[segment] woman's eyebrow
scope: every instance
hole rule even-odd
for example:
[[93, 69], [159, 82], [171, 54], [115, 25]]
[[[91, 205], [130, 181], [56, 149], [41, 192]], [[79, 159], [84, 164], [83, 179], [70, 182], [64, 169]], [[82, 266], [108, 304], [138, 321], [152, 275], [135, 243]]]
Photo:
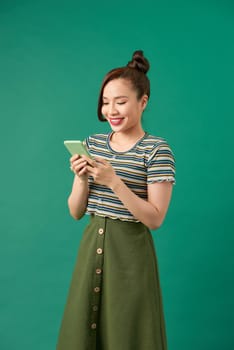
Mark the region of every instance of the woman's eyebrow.
[[[124, 98], [128, 98], [128, 96], [122, 95], [114, 97], [114, 99]], [[103, 99], [109, 99], [107, 97], [103, 96]]]

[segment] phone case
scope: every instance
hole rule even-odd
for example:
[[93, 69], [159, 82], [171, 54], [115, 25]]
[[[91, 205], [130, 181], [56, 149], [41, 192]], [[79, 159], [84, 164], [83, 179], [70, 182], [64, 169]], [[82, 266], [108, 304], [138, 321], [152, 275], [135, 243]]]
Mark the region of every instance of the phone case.
[[76, 140], [67, 140], [63, 142], [65, 146], [71, 154], [72, 155], [77, 154], [81, 155], [85, 155], [89, 157], [91, 157], [87, 149], [83, 143], [82, 141]]

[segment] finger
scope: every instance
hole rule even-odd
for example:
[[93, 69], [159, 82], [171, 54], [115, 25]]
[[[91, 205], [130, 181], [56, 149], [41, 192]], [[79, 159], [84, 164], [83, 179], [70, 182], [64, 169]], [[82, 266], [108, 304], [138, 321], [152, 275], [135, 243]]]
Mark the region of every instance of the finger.
[[87, 172], [91, 175], [94, 175], [96, 172], [94, 168], [95, 167], [93, 167], [89, 165], [87, 165], [86, 168]]
[[82, 166], [78, 165], [69, 167], [71, 168], [70, 169], [76, 173], [78, 173], [83, 169], [85, 168], [86, 164]]
[[76, 173], [79, 173], [81, 170], [86, 168], [87, 163], [86, 162], [83, 164], [78, 164], [72, 167]]
[[90, 166], [95, 166], [96, 164], [95, 160], [87, 156], [83, 155], [82, 158], [86, 160], [88, 164], [92, 165]]
[[104, 165], [109, 164], [108, 161], [103, 158], [99, 157], [95, 157], [94, 160], [95, 161], [98, 163], [100, 163]]
[[87, 163], [88, 164], [92, 166], [96, 166], [97, 165], [95, 160], [85, 155], [82, 155], [80, 159], [85, 160]]
[[71, 163], [80, 158], [81, 157], [77, 154], [73, 155], [70, 159], [70, 161]]
[[73, 166], [78, 166], [82, 165], [83, 166], [87, 164], [87, 161], [82, 159], [83, 158], [81, 158], [77, 160], [72, 163]]
[[78, 172], [78, 175], [81, 176], [87, 173], [87, 171], [86, 167], [82, 169]]

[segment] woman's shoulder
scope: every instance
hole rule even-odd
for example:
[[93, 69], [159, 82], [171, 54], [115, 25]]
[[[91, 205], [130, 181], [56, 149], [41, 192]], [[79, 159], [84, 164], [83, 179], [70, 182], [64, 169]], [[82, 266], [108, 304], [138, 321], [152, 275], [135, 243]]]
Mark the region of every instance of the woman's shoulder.
[[161, 136], [157, 136], [147, 133], [146, 132], [146, 136], [140, 146], [141, 150], [141, 152], [145, 154], [144, 155], [145, 159], [150, 162], [150, 160], [156, 158], [160, 157], [169, 158], [173, 160], [174, 162], [175, 158], [174, 152], [171, 147], [171, 146], [166, 138]]
[[146, 136], [142, 141], [142, 146], [150, 150], [157, 148], [161, 146], [166, 146], [170, 147], [168, 142], [166, 138], [161, 136], [157, 136], [147, 133], [146, 132]]
[[146, 136], [149, 136], [145, 138], [145, 150], [146, 148], [145, 157], [145, 162], [147, 169], [148, 179], [148, 183], [160, 182], [165, 181], [170, 181], [175, 183], [175, 157], [170, 145], [165, 137], [149, 135]]
[[153, 135], [149, 133], [146, 133], [146, 135], [145, 139], [147, 142], [156, 143], [160, 142], [164, 142], [167, 140], [164, 137]]

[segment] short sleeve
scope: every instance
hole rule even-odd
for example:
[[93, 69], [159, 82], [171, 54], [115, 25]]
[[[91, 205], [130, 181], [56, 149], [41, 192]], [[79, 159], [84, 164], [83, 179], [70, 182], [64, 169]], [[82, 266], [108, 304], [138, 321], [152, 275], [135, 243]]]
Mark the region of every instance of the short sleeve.
[[88, 150], [90, 147], [90, 136], [86, 137], [83, 141], [83, 142], [87, 148]]
[[173, 153], [169, 145], [166, 141], [161, 141], [155, 145], [152, 149], [148, 159], [147, 166], [147, 184], [151, 184], [157, 182], [162, 182], [166, 181], [171, 182], [175, 185], [175, 158]]

